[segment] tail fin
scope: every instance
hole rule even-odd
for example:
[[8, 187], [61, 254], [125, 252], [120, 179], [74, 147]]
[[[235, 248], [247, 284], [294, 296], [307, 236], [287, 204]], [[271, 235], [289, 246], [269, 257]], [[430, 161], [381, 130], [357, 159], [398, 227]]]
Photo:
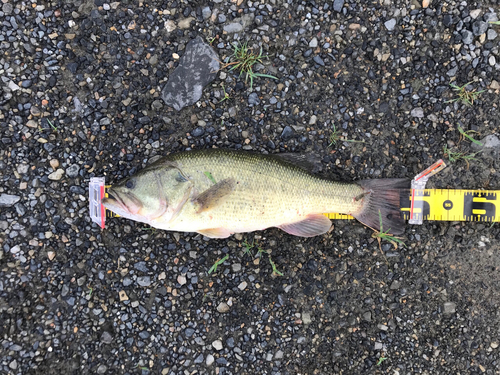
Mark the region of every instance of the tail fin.
[[380, 230], [380, 216], [382, 219], [382, 227], [384, 232], [388, 232], [395, 235], [404, 233], [405, 227], [405, 222], [400, 207], [400, 195], [406, 190], [410, 189], [410, 181], [406, 179], [376, 179], [372, 180], [364, 180], [356, 182], [363, 188], [367, 194], [364, 199], [366, 201], [363, 209], [357, 214], [353, 216], [362, 223], [375, 230]]

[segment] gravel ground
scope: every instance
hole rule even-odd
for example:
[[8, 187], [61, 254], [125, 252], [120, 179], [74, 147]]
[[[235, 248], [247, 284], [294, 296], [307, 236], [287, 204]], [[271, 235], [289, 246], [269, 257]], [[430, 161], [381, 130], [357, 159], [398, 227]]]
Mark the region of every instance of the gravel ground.
[[[400, 0], [268, 1], [221, 0], [207, 1], [164, 0], [107, 2], [103, 0], [1, 1], [0, 73], [2, 89], [0, 119], [0, 374], [373, 374], [498, 374], [500, 370], [499, 292], [500, 285], [499, 224], [430, 222], [407, 228], [402, 249], [382, 241], [383, 256], [371, 231], [354, 221], [338, 221], [330, 234], [309, 239], [295, 238], [276, 229], [211, 241], [198, 235], [157, 231], [127, 220], [111, 218], [103, 231], [89, 220], [87, 190], [90, 177], [103, 175], [111, 182], [138, 170], [157, 156], [176, 151], [213, 147], [242, 148], [264, 153], [293, 152], [321, 154], [324, 175], [336, 179], [352, 180], [375, 177], [411, 177], [444, 155], [443, 146], [468, 154], [475, 152], [469, 140], [460, 140], [459, 125], [478, 139], [488, 136], [498, 143], [469, 161], [459, 160], [429, 182], [430, 187], [500, 189], [499, 160], [500, 26], [489, 23], [499, 18], [497, 1], [404, 1]], [[213, 47], [222, 62], [232, 54], [232, 42], [244, 42], [267, 57], [255, 69], [278, 79], [256, 78], [252, 86], [235, 72], [223, 67], [196, 103], [178, 111], [164, 104], [161, 93], [190, 40], [199, 36]], [[468, 89], [484, 90], [471, 106], [460, 101], [448, 102], [457, 97], [448, 84], [463, 85], [472, 81]], [[330, 141], [333, 125], [345, 139], [361, 142]], [[207, 273], [212, 265], [227, 254], [228, 258], [214, 273]], [[269, 258], [283, 275], [274, 275]], [[255, 243], [249, 254], [244, 243]]]

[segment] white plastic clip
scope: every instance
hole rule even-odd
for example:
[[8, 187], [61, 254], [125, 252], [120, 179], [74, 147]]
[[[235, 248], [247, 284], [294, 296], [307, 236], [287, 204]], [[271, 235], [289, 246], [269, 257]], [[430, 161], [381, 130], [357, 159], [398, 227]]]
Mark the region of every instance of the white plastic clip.
[[446, 166], [445, 162], [441, 159], [435, 163], [425, 170], [416, 176], [414, 178], [411, 182], [411, 200], [410, 213], [409, 224], [414, 224], [421, 225], [423, 222], [423, 216], [424, 200], [417, 200], [414, 198], [420, 194], [418, 193], [422, 194], [428, 180], [432, 176], [443, 170]]
[[97, 223], [101, 228], [105, 228], [106, 209], [102, 204], [102, 200], [105, 195], [105, 177], [94, 177], [90, 179], [89, 188], [89, 204], [90, 216], [93, 222]]

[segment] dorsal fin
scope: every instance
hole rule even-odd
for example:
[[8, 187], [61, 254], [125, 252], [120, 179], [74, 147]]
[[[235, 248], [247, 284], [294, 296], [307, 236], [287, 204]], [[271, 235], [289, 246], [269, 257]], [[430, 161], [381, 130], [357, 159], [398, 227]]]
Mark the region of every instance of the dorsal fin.
[[316, 173], [322, 170], [322, 165], [319, 156], [312, 154], [285, 153], [281, 154], [272, 154], [282, 160], [299, 167], [311, 173]]

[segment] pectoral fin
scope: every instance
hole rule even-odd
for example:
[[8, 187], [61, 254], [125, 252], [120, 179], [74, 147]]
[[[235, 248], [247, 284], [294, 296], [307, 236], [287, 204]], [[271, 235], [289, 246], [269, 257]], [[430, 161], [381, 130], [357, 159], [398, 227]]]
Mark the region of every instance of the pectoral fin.
[[203, 192], [193, 199], [198, 208], [196, 213], [200, 213], [205, 211], [210, 210], [217, 206], [233, 191], [236, 184], [235, 183], [234, 179], [230, 178], [229, 179], [225, 179], [212, 186]]
[[311, 237], [323, 234], [327, 232], [330, 228], [332, 224], [330, 220], [325, 216], [321, 214], [312, 214], [307, 216], [304, 220], [297, 222], [289, 224], [284, 224], [279, 226], [279, 228], [288, 233], [296, 236], [305, 237]]
[[209, 228], [211, 229], [200, 230], [197, 232], [207, 237], [212, 238], [225, 238], [229, 237], [232, 233], [227, 229], [223, 228]]

